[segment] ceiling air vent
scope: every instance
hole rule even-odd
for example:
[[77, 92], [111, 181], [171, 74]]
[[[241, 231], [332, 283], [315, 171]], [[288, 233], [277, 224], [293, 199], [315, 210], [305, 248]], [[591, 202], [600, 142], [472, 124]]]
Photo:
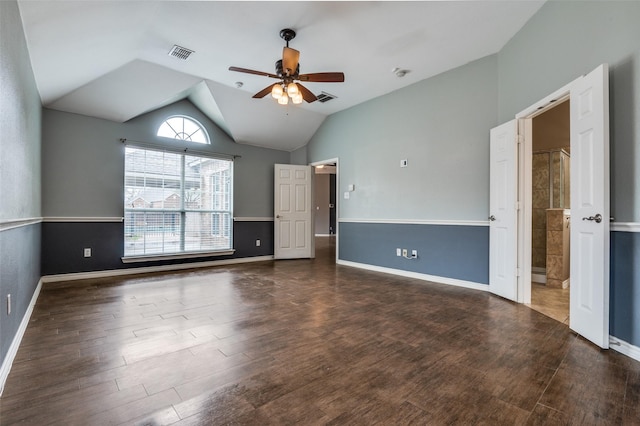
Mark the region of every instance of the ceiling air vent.
[[169, 52], [168, 55], [183, 60], [187, 60], [188, 58], [194, 51], [181, 46], [176, 45], [175, 44]]
[[317, 100], [322, 103], [324, 103], [336, 98], [338, 97], [334, 95], [332, 95], [323, 91], [321, 94], [317, 95]]

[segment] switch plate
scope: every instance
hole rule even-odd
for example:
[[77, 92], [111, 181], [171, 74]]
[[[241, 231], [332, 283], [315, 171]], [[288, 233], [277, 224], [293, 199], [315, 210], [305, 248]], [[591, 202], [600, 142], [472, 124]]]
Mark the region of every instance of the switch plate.
[[92, 253], [91, 255], [91, 248], [84, 248], [84, 257], [91, 257]]
[[401, 256], [402, 255], [401, 252], [401, 248], [397, 248], [396, 250], [396, 254], [397, 256]]
[[350, 192], [346, 191], [348, 192], [344, 192], [344, 199], [349, 199], [350, 197]]
[[408, 160], [406, 159], [404, 159], [400, 161], [400, 167], [402, 167], [403, 168], [408, 166]]
[[412, 250], [412, 258], [416, 258], [418, 257], [418, 253], [417, 250]]
[[10, 315], [11, 313], [11, 294], [7, 294], [7, 315]]
[[260, 239], [256, 239], [256, 243], [255, 243], [257, 247], [260, 247], [261, 245], [261, 241]]
[[352, 192], [353, 191], [355, 190], [355, 185], [353, 184], [349, 184], [348, 187], [348, 191]]

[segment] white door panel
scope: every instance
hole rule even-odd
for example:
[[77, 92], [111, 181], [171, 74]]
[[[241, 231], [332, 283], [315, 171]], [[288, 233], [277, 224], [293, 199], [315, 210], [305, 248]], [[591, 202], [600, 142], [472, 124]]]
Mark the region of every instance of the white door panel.
[[491, 292], [508, 299], [516, 301], [517, 296], [517, 280], [516, 276], [517, 260], [517, 212], [516, 208], [517, 196], [517, 162], [516, 119], [490, 130], [490, 246], [489, 287]]
[[570, 92], [571, 112], [571, 153], [572, 157], [571, 172], [571, 255], [570, 328], [602, 348], [609, 348], [609, 215], [609, 167], [608, 66], [602, 65], [595, 70], [572, 83]]
[[312, 250], [311, 229], [312, 220], [311, 197], [312, 170], [311, 166], [286, 165], [275, 164], [274, 198], [274, 255], [275, 259], [307, 258], [311, 257]]

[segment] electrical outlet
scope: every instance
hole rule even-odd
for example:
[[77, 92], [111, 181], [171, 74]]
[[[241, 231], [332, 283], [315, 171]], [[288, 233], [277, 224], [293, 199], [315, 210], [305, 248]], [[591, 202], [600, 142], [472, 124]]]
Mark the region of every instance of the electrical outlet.
[[398, 256], [398, 257], [402, 255], [401, 250], [401, 248], [397, 248], [396, 251], [396, 256]]
[[91, 248], [84, 248], [84, 257], [91, 257], [92, 253], [91, 252]]
[[416, 258], [418, 257], [418, 253], [417, 250], [412, 250], [411, 255], [412, 258]]
[[260, 239], [256, 239], [255, 245], [257, 246], [255, 247], [260, 247], [261, 245], [261, 241]]
[[408, 250], [406, 249], [402, 249], [402, 256], [406, 258], [407, 256], [408, 258]]
[[7, 315], [10, 315], [11, 313], [11, 294], [7, 294]]

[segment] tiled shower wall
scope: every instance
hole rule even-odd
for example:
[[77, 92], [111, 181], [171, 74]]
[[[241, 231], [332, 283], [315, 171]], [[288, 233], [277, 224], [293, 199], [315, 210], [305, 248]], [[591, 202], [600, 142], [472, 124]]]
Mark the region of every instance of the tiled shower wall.
[[547, 208], [569, 208], [570, 204], [569, 180], [570, 174], [570, 158], [566, 151], [546, 151], [534, 153], [532, 161], [532, 180], [533, 184], [532, 197], [532, 268], [546, 268], [547, 243]]

